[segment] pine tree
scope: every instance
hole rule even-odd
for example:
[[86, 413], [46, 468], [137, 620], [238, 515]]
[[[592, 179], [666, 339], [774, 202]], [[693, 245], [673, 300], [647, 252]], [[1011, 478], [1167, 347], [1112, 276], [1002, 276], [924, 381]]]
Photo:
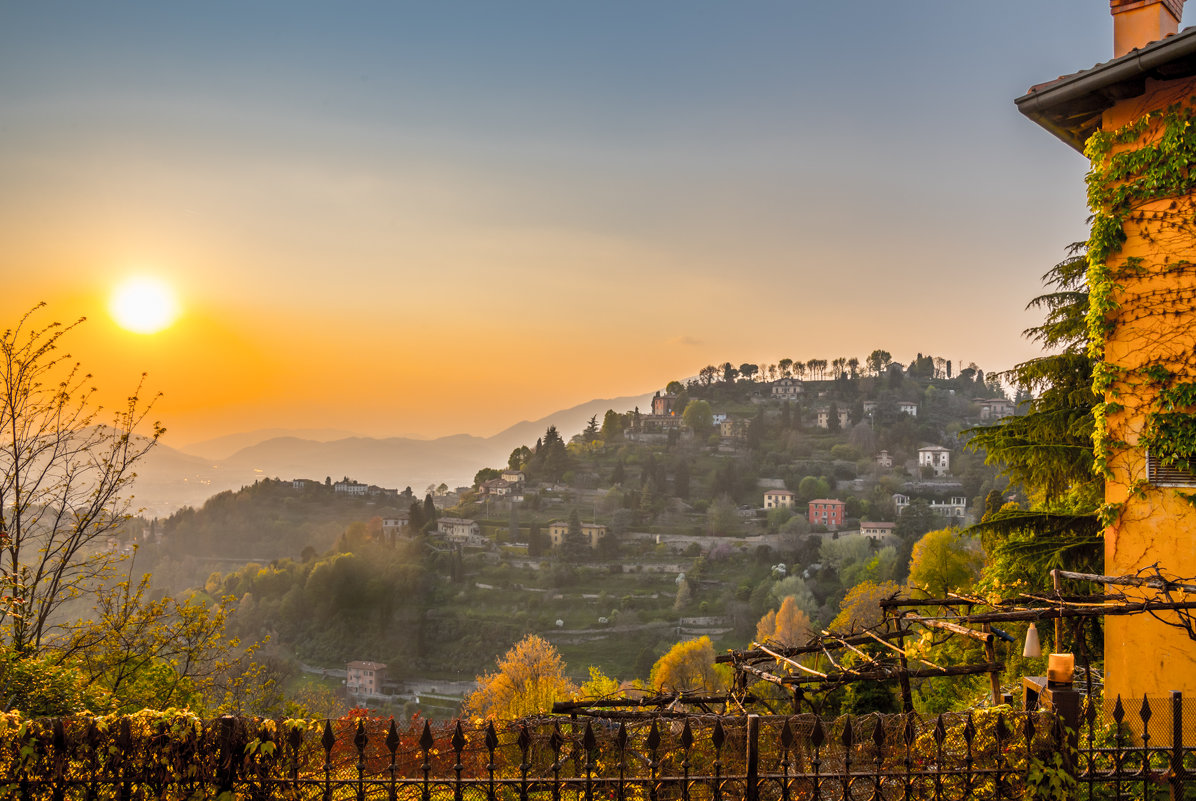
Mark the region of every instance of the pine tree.
[[538, 557], [544, 554], [545, 545], [539, 525], [533, 521], [529, 526], [527, 545], [528, 557]]
[[420, 531], [428, 521], [424, 517], [423, 505], [418, 502], [413, 500], [409, 507], [409, 511], [408, 524], [411, 531]]
[[433, 499], [432, 494], [428, 493], [425, 497], [422, 516], [424, 520], [424, 525], [427, 526], [435, 523], [438, 516], [436, 508]]
[[590, 550], [588, 539], [584, 535], [578, 510], [574, 508], [570, 513], [568, 520], [568, 528], [561, 545], [561, 555], [567, 561], [580, 561], [588, 555]]
[[[1044, 323], [1025, 332], [1028, 337], [1056, 351], [1015, 366], [1005, 376], [1021, 387], [1039, 392], [1023, 415], [1005, 418], [992, 425], [971, 430], [970, 448], [984, 451], [987, 463], [1001, 465], [1004, 473], [1023, 487], [1031, 498], [1030, 509], [1002, 509], [970, 529], [982, 536], [990, 556], [989, 572], [1002, 571], [1044, 586], [1047, 570], [1056, 567], [1099, 573], [1102, 566], [1103, 540], [1096, 512], [1103, 500], [1103, 478], [1095, 472], [1092, 439], [1095, 421], [1093, 410], [1100, 398], [1092, 389], [1093, 363], [1088, 353], [1086, 257], [1074, 247], [1072, 256], [1045, 273], [1044, 282], [1051, 291], [1032, 300], [1027, 308], [1045, 311]], [[977, 370], [977, 384], [985, 381], [982, 372]]]

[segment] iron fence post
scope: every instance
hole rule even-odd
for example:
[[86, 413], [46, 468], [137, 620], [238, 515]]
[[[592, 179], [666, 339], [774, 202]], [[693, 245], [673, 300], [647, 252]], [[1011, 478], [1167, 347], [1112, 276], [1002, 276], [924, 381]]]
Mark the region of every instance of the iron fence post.
[[[261, 720], [228, 717], [208, 722], [198, 739], [190, 722], [182, 732], [160, 723], [155, 730], [133, 729], [128, 718], [100, 733], [93, 720], [85, 730], [68, 721], [33, 721], [22, 736], [11, 729], [0, 745], [31, 749], [0, 771], [0, 782], [17, 798], [24, 799], [178, 797], [230, 793], [247, 798], [273, 797], [455, 799], [572, 799], [690, 799], [756, 801], [791, 798], [962, 799], [985, 792], [995, 798], [1015, 798], [1044, 777], [1029, 778], [1039, 760], [1046, 761], [1052, 783], [1062, 780], [1080, 797], [1111, 798], [1189, 799], [1196, 788], [1196, 769], [1186, 767], [1193, 750], [1185, 747], [1183, 694], [1171, 692], [1171, 744], [1158, 705], [1152, 710], [1163, 730], [1151, 730], [1152, 709], [1147, 698], [1139, 712], [1140, 725], [1130, 726], [1119, 698], [1112, 712], [1111, 742], [1100, 747], [1090, 731], [1086, 744], [1069, 729], [1066, 704], [1050, 718], [1004, 712], [988, 718], [944, 716], [919, 723], [915, 715], [839, 720], [826, 732], [825, 721], [770, 717], [766, 728], [761, 715], [714, 717], [709, 741], [696, 742], [688, 717], [675, 738], [677, 721], [653, 720], [646, 740], [631, 744], [623, 722], [612, 740], [596, 736], [611, 724], [588, 722], [580, 741], [569, 744], [554, 721], [525, 722], [518, 730], [518, 760], [499, 755], [499, 738], [491, 723], [484, 729], [487, 760], [463, 761], [469, 740], [461, 723], [454, 727], [450, 754], [432, 754], [448, 729], [425, 730], [407, 765], [398, 766], [399, 736], [392, 720], [385, 739], [358, 725], [353, 749], [342, 742], [354, 732], [346, 728], [339, 741], [329, 722], [311, 755], [300, 755], [304, 735], [294, 726], [272, 733]], [[728, 732], [744, 731], [743, 751], [723, 761]], [[376, 747], [376, 778], [364, 753], [373, 742], [389, 751], [389, 767]], [[429, 776], [439, 766], [452, 768], [433, 785]], [[246, 753], [255, 725], [261, 749]], [[582, 773], [567, 773], [570, 757], [582, 761]], [[1091, 728], [1097, 713], [1090, 707], [1079, 717]], [[84, 774], [76, 778], [62, 761], [68, 758]], [[289, 758], [264, 746], [290, 749]]]
[[758, 801], [759, 794], [758, 779], [759, 745], [759, 715], [752, 714], [747, 716], [746, 743], [746, 754], [745, 801]]
[[1182, 693], [1178, 691], [1171, 691], [1172, 719], [1172, 744], [1168, 774], [1169, 796], [1172, 801], [1179, 801], [1184, 798], [1184, 789], [1186, 774], [1183, 764], [1183, 712]]

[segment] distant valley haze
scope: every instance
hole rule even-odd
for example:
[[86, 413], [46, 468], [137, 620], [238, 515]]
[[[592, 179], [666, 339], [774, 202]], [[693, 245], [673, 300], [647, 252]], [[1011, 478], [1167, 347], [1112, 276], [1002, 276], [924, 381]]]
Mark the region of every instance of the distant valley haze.
[[346, 476], [365, 483], [402, 490], [409, 485], [420, 496], [429, 484], [447, 483], [450, 487], [470, 485], [476, 472], [483, 467], [504, 467], [512, 450], [522, 445], [533, 445], [549, 425], [555, 425], [566, 439], [580, 431], [593, 415], [600, 420], [609, 408], [621, 412], [650, 407], [652, 393], [642, 395], [593, 400], [533, 421], [521, 421], [489, 437], [461, 434], [432, 438], [363, 436], [336, 429], [264, 429], [233, 434], [180, 446], [172, 446], [169, 431], [138, 468], [138, 476], [133, 488], [133, 506], [147, 516], [163, 517], [185, 506], [198, 506], [217, 492], [237, 489], [262, 478], [338, 480]]

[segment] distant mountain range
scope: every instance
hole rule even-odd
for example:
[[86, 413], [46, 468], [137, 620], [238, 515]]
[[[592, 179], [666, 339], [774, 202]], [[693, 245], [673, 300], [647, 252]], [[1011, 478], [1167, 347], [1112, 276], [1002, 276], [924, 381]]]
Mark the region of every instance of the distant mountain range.
[[179, 447], [179, 450], [214, 462], [226, 459], [241, 450], [274, 438], [289, 437], [320, 442], [326, 442], [360, 436], [358, 432], [335, 429], [292, 429], [272, 428], [231, 434]]
[[151, 516], [165, 516], [184, 506], [197, 506], [218, 492], [238, 489], [263, 477], [280, 478], [338, 479], [347, 476], [359, 481], [400, 490], [408, 486], [421, 494], [429, 484], [447, 483], [450, 487], [469, 485], [480, 467], [504, 467], [513, 448], [533, 444], [549, 425], [555, 425], [565, 439], [580, 431], [595, 414], [600, 421], [608, 409], [624, 412], [636, 407], [648, 408], [651, 394], [610, 399], [598, 399], [531, 421], [520, 422], [488, 438], [462, 434], [430, 439], [406, 437], [368, 438], [330, 429], [306, 430], [270, 429], [234, 434], [175, 449], [160, 442], [138, 467], [134, 490], [134, 506]]

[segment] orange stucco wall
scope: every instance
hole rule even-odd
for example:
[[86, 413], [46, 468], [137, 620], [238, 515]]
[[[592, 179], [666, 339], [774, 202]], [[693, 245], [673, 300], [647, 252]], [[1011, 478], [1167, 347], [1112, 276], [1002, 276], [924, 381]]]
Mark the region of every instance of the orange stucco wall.
[[[1144, 271], [1139, 277], [1124, 280], [1115, 296], [1120, 308], [1112, 315], [1116, 327], [1107, 340], [1106, 361], [1131, 369], [1159, 361], [1196, 382], [1193, 355], [1196, 351], [1196, 278], [1191, 270], [1175, 270], [1176, 262], [1196, 261], [1196, 226], [1162, 229], [1151, 221], [1127, 224], [1124, 248], [1108, 261], [1111, 268], [1123, 267], [1131, 257], [1141, 258]], [[1124, 405], [1123, 411], [1108, 416], [1110, 438], [1125, 441], [1129, 447], [1115, 450], [1110, 465], [1113, 477], [1106, 484], [1106, 502], [1125, 504], [1121, 516], [1105, 533], [1105, 571], [1111, 575], [1129, 574], [1157, 562], [1171, 576], [1196, 577], [1196, 508], [1181, 498], [1173, 488], [1148, 487], [1141, 493], [1130, 493], [1129, 488], [1146, 477], [1145, 453], [1137, 444], [1146, 413], [1152, 401], [1151, 390], [1131, 382], [1114, 385], [1106, 398]], [[1183, 630], [1163, 624], [1146, 615], [1106, 618], [1105, 638], [1106, 699], [1135, 699], [1134, 710], [1143, 696], [1165, 696], [1175, 689], [1196, 697], [1196, 644]], [[1146, 95], [1122, 102], [1104, 114], [1103, 129], [1114, 131], [1152, 111], [1196, 94], [1196, 78], [1181, 81], [1149, 82]], [[1169, 198], [1143, 210], [1171, 215], [1177, 211]], [[1145, 132], [1144, 142], [1158, 136], [1158, 128]], [[1194, 202], [1190, 197], [1180, 200], [1180, 211]]]

